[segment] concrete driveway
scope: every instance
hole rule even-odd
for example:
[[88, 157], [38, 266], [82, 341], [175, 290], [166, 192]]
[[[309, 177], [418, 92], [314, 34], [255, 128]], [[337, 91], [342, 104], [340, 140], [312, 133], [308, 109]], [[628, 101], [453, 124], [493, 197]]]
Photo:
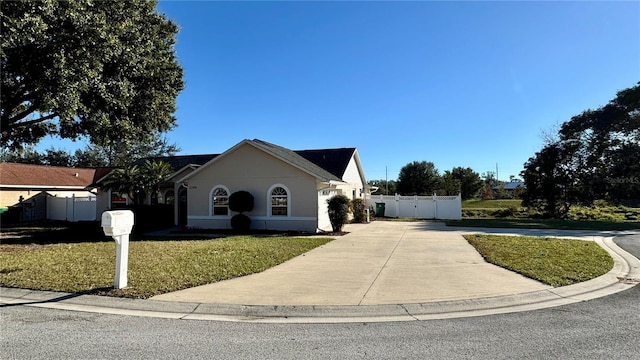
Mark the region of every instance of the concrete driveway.
[[551, 287], [486, 262], [462, 236], [462, 232], [446, 229], [443, 223], [376, 221], [369, 224], [349, 224], [344, 229], [350, 233], [327, 244], [261, 273], [156, 296], [152, 300], [174, 301], [203, 303], [257, 305], [374, 305], [419, 303], [480, 298], [526, 293], [547, 289]]

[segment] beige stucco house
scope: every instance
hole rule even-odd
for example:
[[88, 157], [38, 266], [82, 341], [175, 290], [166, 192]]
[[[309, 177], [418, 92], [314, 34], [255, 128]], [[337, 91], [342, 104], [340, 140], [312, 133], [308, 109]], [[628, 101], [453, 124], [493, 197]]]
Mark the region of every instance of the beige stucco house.
[[253, 211], [244, 214], [250, 216], [252, 229], [283, 230], [313, 232], [330, 229], [326, 200], [335, 194], [343, 194], [350, 198], [363, 198], [368, 189], [362, 166], [356, 148], [348, 148], [293, 151], [264, 141], [254, 139], [241, 142], [180, 178], [173, 177], [175, 184], [174, 194], [183, 194], [184, 201], [176, 201], [176, 223], [180, 223], [181, 206], [186, 208], [186, 226], [190, 228], [217, 229], [231, 229], [231, 217], [236, 214], [228, 208], [228, 198], [232, 193], [243, 190], [253, 194], [255, 205]]

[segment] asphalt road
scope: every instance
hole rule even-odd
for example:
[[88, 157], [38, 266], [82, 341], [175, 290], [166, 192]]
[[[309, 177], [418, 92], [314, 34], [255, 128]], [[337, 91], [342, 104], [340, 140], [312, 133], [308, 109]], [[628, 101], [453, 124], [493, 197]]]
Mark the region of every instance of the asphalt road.
[[627, 235], [623, 236], [619, 236], [614, 238], [614, 242], [619, 246], [636, 257], [640, 259], [640, 235]]
[[[538, 359], [551, 358], [574, 359], [640, 359], [640, 285], [630, 289], [602, 298], [560, 307], [528, 312], [459, 319], [384, 323], [321, 324], [262, 324], [160, 319], [96, 314], [18, 306], [0, 307], [0, 359], [310, 359], [508, 359]], [[640, 237], [620, 237], [615, 242], [636, 256], [640, 256]]]

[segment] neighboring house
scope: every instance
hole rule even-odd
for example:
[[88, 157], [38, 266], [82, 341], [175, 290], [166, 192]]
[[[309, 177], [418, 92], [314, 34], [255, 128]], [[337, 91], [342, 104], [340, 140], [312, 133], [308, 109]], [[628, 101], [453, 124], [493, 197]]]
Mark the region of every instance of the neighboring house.
[[0, 163], [0, 208], [6, 209], [11, 207], [20, 208], [19, 220], [24, 221], [44, 220], [48, 218], [47, 211], [47, 197], [69, 198], [94, 197], [96, 191], [89, 186], [94, 182], [96, 176], [100, 176], [105, 171], [101, 169], [75, 168], [15, 163]]
[[519, 188], [521, 189], [525, 189], [526, 187], [524, 182], [520, 181], [509, 181], [511, 182], [506, 182], [500, 185], [492, 187], [492, 190], [495, 192], [502, 190], [503, 190], [510, 194], [511, 195], [513, 195], [515, 191]]
[[326, 200], [335, 194], [343, 194], [351, 199], [362, 198], [369, 190], [357, 150], [352, 148], [294, 151], [256, 139], [241, 142], [182, 177], [172, 177], [175, 182], [175, 192], [184, 196], [186, 203], [177, 204], [185, 207], [186, 211], [178, 209], [178, 213], [186, 213], [186, 218], [178, 221], [191, 228], [222, 229], [231, 228], [230, 221], [234, 214], [228, 207], [228, 198], [232, 193], [243, 190], [251, 193], [254, 197], [255, 206], [251, 212], [246, 213], [251, 219], [251, 227], [255, 229], [286, 230], [313, 232], [320, 230], [330, 229]]

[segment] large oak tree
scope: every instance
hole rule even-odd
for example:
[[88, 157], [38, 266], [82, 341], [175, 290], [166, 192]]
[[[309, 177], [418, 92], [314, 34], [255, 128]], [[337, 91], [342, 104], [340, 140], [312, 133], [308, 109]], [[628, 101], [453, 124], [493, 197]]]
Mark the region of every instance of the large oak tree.
[[433, 195], [436, 190], [438, 190], [441, 184], [441, 179], [438, 171], [433, 163], [434, 162], [420, 161], [414, 161], [402, 167], [399, 174], [397, 184], [397, 191], [402, 195]]
[[522, 175], [526, 185], [526, 191], [523, 197], [524, 205], [542, 209], [550, 216], [561, 217], [566, 214], [572, 204], [589, 204], [598, 199], [604, 199], [614, 202], [640, 198], [640, 83], [635, 86], [618, 92], [615, 98], [603, 107], [593, 110], [587, 110], [562, 124], [558, 133], [558, 138], [549, 142], [525, 164]]
[[0, 42], [1, 76], [1, 146], [10, 149], [18, 149], [37, 142], [48, 134], [71, 139], [86, 136], [94, 144], [105, 147], [114, 141], [146, 142], [175, 126], [176, 96], [184, 88], [182, 68], [177, 61], [174, 47], [178, 26], [156, 10], [157, 1], [144, 0], [108, 1], [76, 0], [72, 1], [43, 0], [39, 1], [1, 1], [2, 36]]

